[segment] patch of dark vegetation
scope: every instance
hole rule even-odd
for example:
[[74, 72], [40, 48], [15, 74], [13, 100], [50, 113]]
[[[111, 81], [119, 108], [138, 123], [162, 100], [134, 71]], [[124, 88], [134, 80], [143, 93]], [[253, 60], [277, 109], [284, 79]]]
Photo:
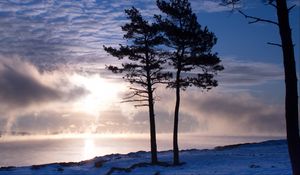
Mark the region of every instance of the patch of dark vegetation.
[[258, 146], [256, 145], [260, 146], [273, 145], [282, 145], [286, 144], [286, 140], [270, 140], [262, 142], [257, 143], [259, 142], [247, 143], [235, 144], [223, 146], [218, 146], [213, 149], [215, 150], [223, 150], [232, 149], [243, 146]]
[[84, 165], [88, 163], [91, 163], [95, 160], [93, 159], [89, 160], [87, 160], [79, 162], [66, 162], [54, 163], [39, 165], [32, 165], [31, 168], [33, 170], [37, 170], [43, 168], [47, 166], [53, 165], [57, 165], [62, 166], [59, 168], [64, 169], [61, 167], [67, 167], [80, 166]]
[[132, 157], [141, 157], [141, 153], [142, 154], [148, 153], [145, 151], [140, 151], [136, 152], [131, 152], [127, 154], [127, 156]]
[[268, 145], [286, 145], [287, 144], [287, 140], [281, 139], [283, 140], [270, 140], [259, 143], [261, 146]]
[[108, 159], [113, 160], [121, 159], [123, 155], [124, 156], [126, 154], [113, 153], [115, 154], [109, 154], [103, 157], [104, 158]]
[[[138, 163], [134, 164], [127, 168], [116, 167], [112, 167], [105, 175], [110, 175], [114, 173], [115, 172], [122, 172], [129, 173], [135, 169], [135, 168], [139, 168], [153, 166], [157, 166], [170, 167], [175, 165], [165, 162], [159, 162], [156, 164], [154, 164], [146, 162], [140, 162], [142, 163]], [[185, 164], [183, 163], [179, 165], [178, 166]], [[160, 172], [156, 172], [156, 174], [155, 175], [158, 173]]]
[[56, 169], [58, 170], [56, 171], [62, 172], [65, 170], [61, 167], [60, 167]]
[[94, 164], [94, 167], [98, 168], [102, 167], [105, 162], [108, 162], [105, 160], [99, 159], [101, 160], [97, 160]]
[[222, 146], [218, 146], [213, 149], [215, 150], [219, 150], [217, 151], [221, 150], [225, 150], [232, 149], [242, 146], [249, 145], [253, 145], [258, 143], [240, 143], [242, 144], [237, 144]]
[[46, 164], [42, 165], [32, 165], [31, 168], [33, 170], [37, 170], [45, 167], [49, 165], [50, 164]]
[[179, 151], [181, 152], [189, 152], [200, 151], [197, 149], [188, 149], [184, 150]]
[[173, 163], [172, 166], [181, 166], [187, 163], [183, 162], [179, 162], [181, 163], [174, 165]]
[[253, 164], [248, 167], [250, 168], [260, 168], [260, 165], [257, 165]]
[[10, 166], [6, 167], [0, 167], [0, 171], [10, 171], [16, 168], [15, 166]]
[[86, 164], [83, 162], [62, 162], [57, 164], [63, 167], [67, 167], [78, 166]]
[[87, 160], [79, 162], [64, 162], [56, 163], [59, 165], [63, 167], [68, 167], [77, 166], [81, 166], [86, 164], [91, 163], [95, 160], [93, 159], [89, 160]]

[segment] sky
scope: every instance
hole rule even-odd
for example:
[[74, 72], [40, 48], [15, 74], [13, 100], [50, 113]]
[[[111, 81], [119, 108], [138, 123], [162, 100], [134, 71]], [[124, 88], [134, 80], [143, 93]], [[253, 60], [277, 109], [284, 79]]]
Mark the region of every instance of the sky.
[[[129, 85], [119, 77], [104, 69], [107, 64], [120, 64], [117, 59], [104, 52], [103, 45], [116, 47], [125, 42], [121, 28], [127, 21], [124, 10], [133, 6], [140, 10], [143, 16], [151, 22], [153, 14], [159, 14], [155, 1], [149, 0], [34, 0], [0, 0], [0, 132], [26, 132], [34, 134], [79, 133], [147, 133], [149, 129], [147, 108], [135, 108], [130, 104], [121, 102], [128, 89]], [[270, 24], [261, 23], [251, 24], [241, 15], [227, 7], [221, 6], [217, 0], [190, 0], [193, 11], [197, 14], [198, 20], [202, 27], [207, 26], [210, 31], [214, 32], [219, 40], [213, 50], [217, 52], [225, 68], [217, 77], [219, 86], [205, 93], [193, 87], [182, 93], [182, 97], [179, 128], [180, 132], [210, 135], [285, 135], [284, 106], [284, 79], [281, 48], [269, 45], [266, 42], [280, 43], [278, 29]], [[159, 87], [156, 94], [159, 99], [155, 104], [157, 131], [162, 134], [172, 132], [173, 120], [173, 113], [175, 102], [173, 90]], [[300, 0], [289, 0], [289, 5], [296, 5], [290, 16], [290, 21], [295, 49], [295, 53], [299, 76], [300, 61], [299, 57], [300, 25]], [[256, 16], [276, 20], [276, 13], [272, 7], [266, 5], [260, 0], [246, 1], [240, 6], [245, 13]]]

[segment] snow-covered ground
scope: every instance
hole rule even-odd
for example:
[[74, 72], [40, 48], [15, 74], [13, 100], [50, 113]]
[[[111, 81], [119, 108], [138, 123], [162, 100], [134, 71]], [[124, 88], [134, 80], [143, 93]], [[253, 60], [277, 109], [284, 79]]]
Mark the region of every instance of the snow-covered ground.
[[0, 168], [0, 175], [110, 175], [120, 174], [149, 175], [252, 175], [256, 174], [263, 175], [287, 175], [291, 174], [291, 170], [287, 148], [286, 141], [282, 140], [275, 140], [252, 144], [245, 144], [221, 147], [210, 150], [189, 150], [181, 151], [180, 155], [181, 161], [185, 163], [180, 166], [170, 166], [172, 161], [172, 152], [170, 151], [158, 152], [159, 160], [163, 162], [159, 165], [153, 166], [149, 164], [150, 160], [150, 152], [142, 152], [130, 153], [125, 155], [117, 154], [109, 155], [95, 158], [91, 160], [75, 163], [57, 163], [42, 165], [38, 165], [23, 167], [4, 167]]

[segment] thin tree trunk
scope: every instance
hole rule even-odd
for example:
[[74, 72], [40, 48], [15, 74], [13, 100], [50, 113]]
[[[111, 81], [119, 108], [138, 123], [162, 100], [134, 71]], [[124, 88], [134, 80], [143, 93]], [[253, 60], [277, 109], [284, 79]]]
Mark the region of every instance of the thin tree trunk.
[[180, 163], [179, 158], [178, 138], [178, 120], [179, 116], [180, 98], [180, 70], [177, 70], [176, 79], [176, 100], [174, 116], [174, 122], [173, 139], [173, 163], [174, 165], [178, 165]]
[[[157, 154], [156, 134], [155, 120], [154, 105], [153, 93], [150, 73], [149, 62], [149, 56], [146, 52], [146, 58], [147, 76], [147, 83], [148, 99], [149, 111], [150, 129], [150, 137], [151, 155], [151, 162], [152, 164], [156, 164], [158, 163]], [[148, 47], [148, 45], [145, 46]]]
[[297, 79], [295, 61], [294, 51], [291, 31], [289, 23], [289, 14], [286, 2], [286, 0], [276, 0], [277, 6], [277, 12], [279, 27], [280, 36], [281, 38], [284, 63], [285, 78], [286, 92], [285, 105], [285, 109], [286, 127], [288, 147], [292, 168], [294, 175], [300, 175], [300, 145], [298, 115], [298, 100], [297, 83]]
[[150, 91], [149, 94], [149, 111], [150, 127], [150, 136], [151, 152], [151, 156], [152, 164], [157, 164], [158, 162], [157, 155], [157, 151], [156, 136], [155, 119], [154, 111], [153, 96], [152, 90], [150, 86], [151, 93]]

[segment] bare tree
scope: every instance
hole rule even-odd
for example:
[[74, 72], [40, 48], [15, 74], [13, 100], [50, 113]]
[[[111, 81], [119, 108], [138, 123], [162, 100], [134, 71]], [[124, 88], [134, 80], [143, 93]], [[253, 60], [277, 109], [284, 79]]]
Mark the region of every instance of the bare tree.
[[[273, 21], [268, 19], [263, 18], [246, 14], [242, 11], [237, 9], [239, 13], [249, 20], [249, 24], [261, 22], [268, 23], [278, 28], [281, 40], [281, 43], [273, 43], [269, 42], [270, 45], [278, 46], [282, 49], [285, 77], [286, 96], [285, 97], [285, 112], [286, 128], [288, 147], [292, 168], [294, 175], [300, 175], [300, 143], [299, 130], [298, 107], [297, 77], [295, 60], [294, 47], [292, 39], [292, 34], [289, 22], [289, 12], [296, 6], [287, 7], [287, 0], [266, 0], [265, 2], [276, 10], [277, 16], [277, 21]], [[241, 0], [223, 0], [223, 5], [234, 5], [241, 2]]]

